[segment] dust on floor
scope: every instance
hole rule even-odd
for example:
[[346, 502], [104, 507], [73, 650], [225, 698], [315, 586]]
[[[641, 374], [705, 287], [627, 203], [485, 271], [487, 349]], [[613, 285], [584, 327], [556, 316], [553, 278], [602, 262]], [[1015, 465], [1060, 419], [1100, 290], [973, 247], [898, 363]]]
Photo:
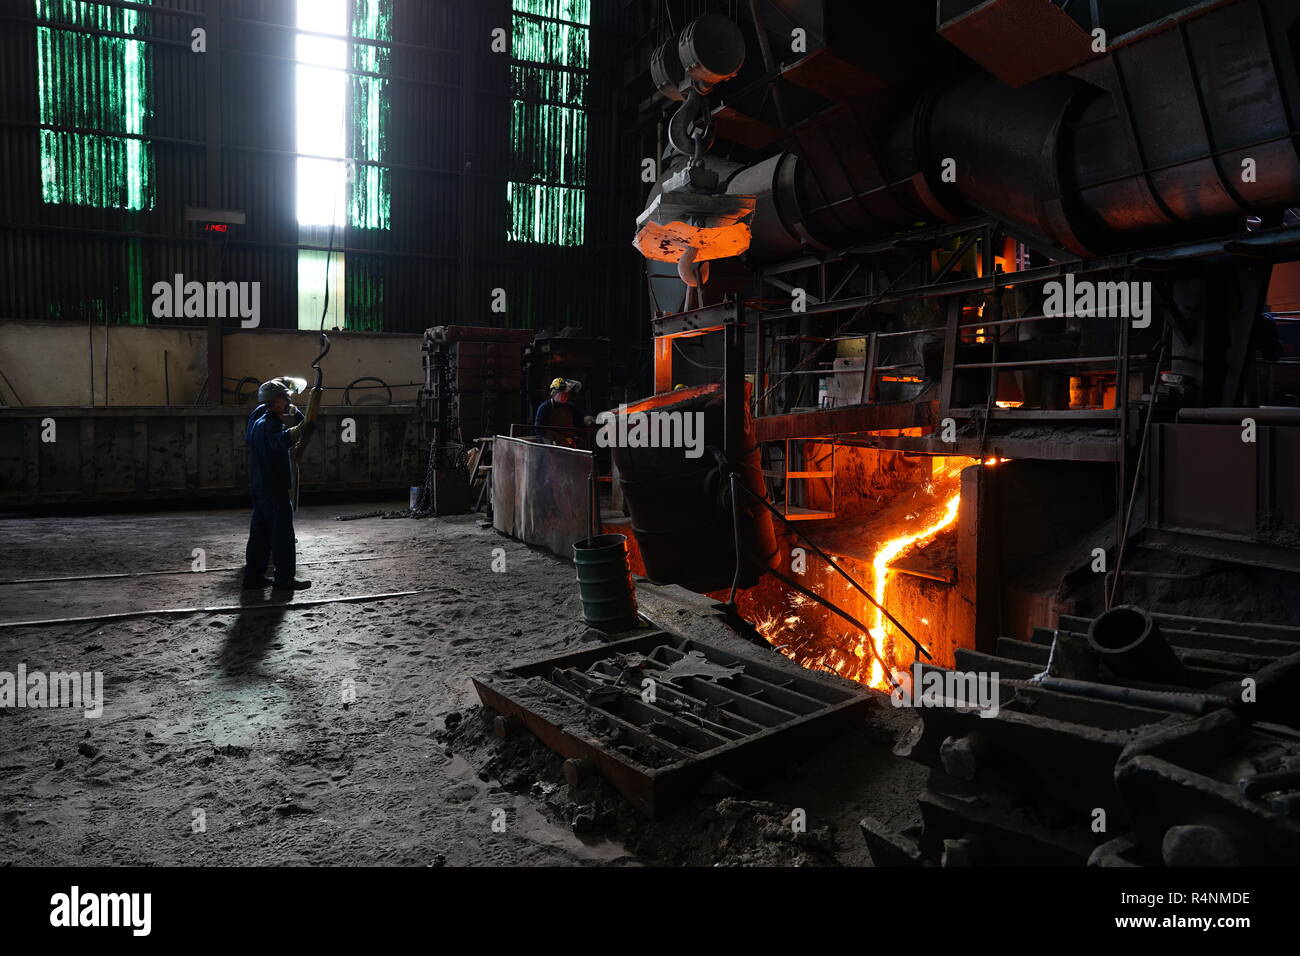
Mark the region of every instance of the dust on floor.
[[[0, 708], [0, 864], [526, 865], [868, 863], [856, 821], [868, 813], [900, 827], [912, 821], [921, 771], [888, 751], [911, 717], [886, 708], [747, 793], [704, 795], [665, 821], [644, 822], [599, 780], [569, 792], [557, 757], [527, 737], [502, 743], [491, 736], [469, 676], [580, 646], [599, 638], [583, 624], [571, 565], [480, 527], [477, 518], [335, 521], [336, 516], [366, 510], [335, 505], [304, 508], [298, 520], [300, 575], [314, 582], [295, 602], [409, 591], [420, 593], [380, 600], [288, 609], [238, 589], [248, 513], [236, 510], [85, 517], [0, 518], [0, 580], [172, 571], [183, 573], [0, 585], [0, 622], [33, 621], [146, 610], [240, 606], [239, 613], [201, 613], [0, 629], [0, 673], [97, 672], [103, 674], [104, 715], [86, 719], [81, 710]], [[657, 607], [667, 627], [706, 627], [694, 609]], [[807, 811], [807, 834], [794, 834], [784, 820], [795, 806]]]

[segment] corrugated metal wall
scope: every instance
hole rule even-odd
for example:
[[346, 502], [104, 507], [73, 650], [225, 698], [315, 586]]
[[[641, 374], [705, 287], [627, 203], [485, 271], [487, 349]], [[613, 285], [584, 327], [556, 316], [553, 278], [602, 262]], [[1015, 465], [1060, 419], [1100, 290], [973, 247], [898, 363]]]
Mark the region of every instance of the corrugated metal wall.
[[[296, 328], [299, 227], [295, 219], [294, 0], [155, 0], [144, 13], [150, 87], [143, 137], [152, 154], [151, 205], [137, 211], [44, 203], [41, 188], [37, 4], [29, 0], [0, 0], [0, 319], [61, 319], [77, 322], [151, 321], [152, 285], [181, 272], [187, 279], [260, 282], [263, 327]], [[383, 62], [390, 102], [381, 144], [392, 194], [388, 229], [345, 229], [334, 242], [347, 253], [347, 309], [372, 328], [407, 333], [446, 322], [548, 328], [577, 325], [592, 333], [631, 342], [645, 322], [639, 259], [629, 243], [641, 191], [638, 156], [622, 155], [616, 121], [621, 50], [618, 0], [597, 0], [593, 5], [588, 125], [586, 245], [572, 248], [508, 242], [507, 184], [519, 169], [510, 135], [513, 88], [510, 57], [490, 51], [492, 29], [511, 30], [511, 0], [394, 0], [390, 53], [364, 62]], [[211, 205], [245, 210], [248, 222], [215, 241], [184, 220], [184, 207]], [[222, 68], [219, 96], [209, 97], [207, 57], [216, 55]], [[207, 190], [208, 156], [220, 155], [218, 194], [210, 203]], [[191, 29], [209, 28], [208, 54], [191, 52]], [[494, 288], [506, 289], [508, 310], [503, 316], [489, 308]], [[209, 124], [210, 101], [220, 104], [220, 123]], [[221, 242], [219, 255], [209, 258], [209, 243]]]

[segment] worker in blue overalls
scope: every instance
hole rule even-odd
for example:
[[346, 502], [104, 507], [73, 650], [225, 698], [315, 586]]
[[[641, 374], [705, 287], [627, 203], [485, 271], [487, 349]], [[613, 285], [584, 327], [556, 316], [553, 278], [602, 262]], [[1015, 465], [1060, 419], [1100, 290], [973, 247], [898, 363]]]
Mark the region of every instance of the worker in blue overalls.
[[[246, 432], [253, 511], [246, 551], [243, 586], [251, 590], [272, 585], [274, 591], [289, 592], [310, 587], [310, 581], [295, 580], [296, 555], [291, 494], [291, 455], [294, 446], [308, 438], [314, 427], [299, 410], [291, 405], [289, 389], [281, 382], [274, 380], [262, 384], [258, 391], [259, 406], [250, 414]], [[268, 580], [265, 575], [271, 558], [275, 568], [274, 580]]]

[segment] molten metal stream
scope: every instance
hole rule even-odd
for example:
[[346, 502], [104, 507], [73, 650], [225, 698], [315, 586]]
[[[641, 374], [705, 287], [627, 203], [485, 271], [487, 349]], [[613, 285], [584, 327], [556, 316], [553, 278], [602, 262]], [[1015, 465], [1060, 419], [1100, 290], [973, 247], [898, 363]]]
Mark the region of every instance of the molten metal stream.
[[[872, 622], [868, 633], [846, 633], [836, 627], [808, 634], [808, 629], [819, 627], [791, 610], [801, 608], [805, 601], [796, 595], [783, 606], [761, 611], [755, 621], [756, 628], [785, 654], [803, 666], [831, 671], [879, 690], [888, 690], [893, 682], [884, 665], [901, 664], [903, 657], [894, 651], [902, 636], [892, 632], [886, 616], [879, 608], [871, 609], [874, 617], [866, 617], [868, 609], [863, 607], [861, 616]], [[928, 501], [906, 517], [907, 524], [924, 520], [924, 524], [882, 541], [872, 557], [871, 596], [884, 607], [890, 608], [889, 587], [894, 572], [891, 566], [913, 548], [924, 546], [957, 522], [960, 509], [960, 478], [962, 470], [972, 464], [996, 465], [1007, 459], [936, 458], [923, 490]], [[921, 623], [928, 627], [931, 621], [921, 617]], [[838, 659], [832, 649], [840, 648]]]
[[[908, 549], [914, 545], [928, 540], [953, 524], [959, 515], [960, 493], [951, 496], [946, 505], [944, 513], [937, 521], [916, 533], [886, 541], [873, 558], [874, 577], [873, 597], [884, 606], [890, 570], [889, 565]], [[885, 656], [887, 639], [886, 621], [883, 611], [877, 608], [875, 614], [875, 621], [870, 634], [878, 656], [872, 656], [870, 677], [867, 683], [871, 686], [883, 690], [889, 685], [879, 660]], [[867, 639], [863, 636], [856, 651], [858, 657], [863, 658], [867, 655], [862, 643]]]

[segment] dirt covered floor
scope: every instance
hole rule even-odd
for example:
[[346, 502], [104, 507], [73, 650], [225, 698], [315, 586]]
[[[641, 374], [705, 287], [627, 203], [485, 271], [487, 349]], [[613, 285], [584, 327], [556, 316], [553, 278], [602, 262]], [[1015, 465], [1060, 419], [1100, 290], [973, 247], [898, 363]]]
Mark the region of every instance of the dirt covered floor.
[[[334, 601], [306, 607], [269, 606], [269, 594], [238, 589], [248, 512], [237, 510], [96, 516], [0, 518], [0, 623], [134, 612], [236, 606], [235, 610], [0, 628], [0, 672], [98, 672], [103, 674], [103, 714], [93, 719], [74, 709], [0, 708], [0, 864], [221, 865], [596, 865], [869, 864], [857, 821], [868, 813], [899, 829], [913, 821], [923, 771], [889, 751], [912, 717], [886, 706], [750, 790], [705, 793], [664, 821], [646, 822], [600, 779], [568, 788], [558, 758], [526, 734], [503, 741], [494, 737], [468, 677], [600, 640], [583, 624], [571, 565], [479, 527], [479, 518], [335, 520], [375, 505], [305, 507], [299, 521], [299, 575], [315, 583], [292, 602]], [[646, 587], [640, 604], [660, 625], [697, 637], [730, 639], [704, 605]], [[796, 835], [785, 821], [796, 806], [807, 813], [807, 832]], [[100, 575], [129, 575], [76, 581], [10, 582]], [[337, 599], [413, 591], [384, 599], [341, 602]]]

